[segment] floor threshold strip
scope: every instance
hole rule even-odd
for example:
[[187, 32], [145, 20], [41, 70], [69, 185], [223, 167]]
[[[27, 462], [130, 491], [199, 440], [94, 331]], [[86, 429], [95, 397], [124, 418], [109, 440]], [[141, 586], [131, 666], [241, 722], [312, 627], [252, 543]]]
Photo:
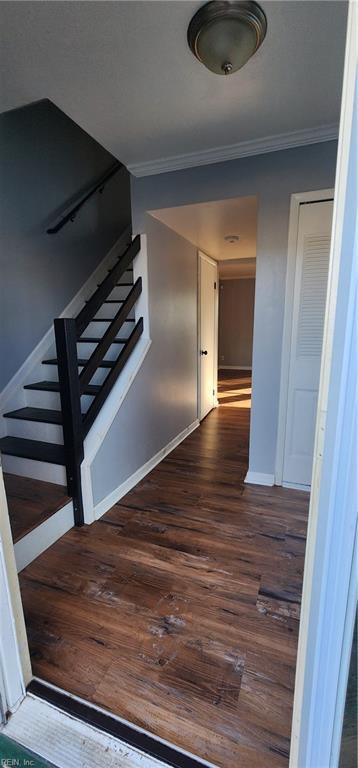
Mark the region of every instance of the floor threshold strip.
[[32, 695], [43, 700], [61, 710], [67, 714], [105, 733], [126, 743], [130, 746], [174, 768], [201, 768], [213, 765], [189, 755], [176, 748], [137, 728], [88, 703], [62, 691], [37, 679], [33, 679], [27, 687], [27, 692]]

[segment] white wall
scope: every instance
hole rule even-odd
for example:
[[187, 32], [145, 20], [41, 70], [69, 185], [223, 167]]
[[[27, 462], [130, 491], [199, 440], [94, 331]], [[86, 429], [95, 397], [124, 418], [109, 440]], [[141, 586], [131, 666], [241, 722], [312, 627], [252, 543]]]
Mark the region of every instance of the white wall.
[[250, 471], [274, 475], [275, 465], [283, 324], [290, 196], [294, 192], [300, 192], [334, 187], [337, 142], [326, 142], [319, 144], [291, 149], [214, 165], [195, 168], [132, 180], [133, 227], [135, 232], [144, 231], [144, 211], [179, 205], [250, 195], [258, 195], [258, 218], [253, 363], [253, 392], [251, 418], [250, 451]]
[[99, 450], [91, 467], [94, 500], [95, 506], [125, 481], [197, 418], [197, 253], [195, 247], [154, 218], [146, 216], [145, 228], [148, 238], [148, 277], [150, 332], [152, 343], [145, 360]]

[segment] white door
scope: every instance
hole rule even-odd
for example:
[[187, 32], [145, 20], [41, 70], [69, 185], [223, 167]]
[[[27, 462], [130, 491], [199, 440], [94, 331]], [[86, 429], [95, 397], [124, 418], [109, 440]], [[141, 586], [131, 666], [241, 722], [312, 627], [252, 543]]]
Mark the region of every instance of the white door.
[[202, 420], [216, 404], [217, 370], [217, 263], [199, 251], [199, 373], [199, 419]]
[[300, 485], [310, 487], [311, 481], [316, 415], [327, 285], [333, 204], [333, 200], [300, 204], [294, 289], [288, 392], [283, 471], [283, 483]]

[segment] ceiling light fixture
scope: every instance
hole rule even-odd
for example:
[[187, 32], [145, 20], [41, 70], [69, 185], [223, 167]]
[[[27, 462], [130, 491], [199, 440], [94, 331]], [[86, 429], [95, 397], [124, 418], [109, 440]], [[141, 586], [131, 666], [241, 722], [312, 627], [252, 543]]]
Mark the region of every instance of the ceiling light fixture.
[[224, 235], [224, 240], [229, 243], [232, 244], [236, 243], [240, 240], [239, 235], [235, 234], [229, 234], [225, 236]]
[[252, 0], [212, 0], [199, 9], [190, 22], [187, 35], [189, 47], [198, 60], [202, 63], [211, 71], [220, 75], [229, 75], [241, 68], [256, 51], [264, 40], [267, 28], [266, 16], [260, 6]]

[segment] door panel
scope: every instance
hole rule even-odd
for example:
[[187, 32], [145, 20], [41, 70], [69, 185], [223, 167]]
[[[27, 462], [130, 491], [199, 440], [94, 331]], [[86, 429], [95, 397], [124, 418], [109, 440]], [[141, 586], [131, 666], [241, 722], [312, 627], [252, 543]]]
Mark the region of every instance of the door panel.
[[199, 286], [200, 320], [199, 365], [199, 377], [200, 397], [199, 418], [203, 419], [216, 404], [216, 389], [217, 371], [216, 348], [216, 295], [217, 275], [217, 265], [203, 254], [199, 253]]
[[287, 417], [286, 424], [283, 476], [283, 483], [310, 486], [312, 466], [317, 402], [326, 300], [333, 201], [325, 201], [300, 205], [297, 247], [290, 358]]

